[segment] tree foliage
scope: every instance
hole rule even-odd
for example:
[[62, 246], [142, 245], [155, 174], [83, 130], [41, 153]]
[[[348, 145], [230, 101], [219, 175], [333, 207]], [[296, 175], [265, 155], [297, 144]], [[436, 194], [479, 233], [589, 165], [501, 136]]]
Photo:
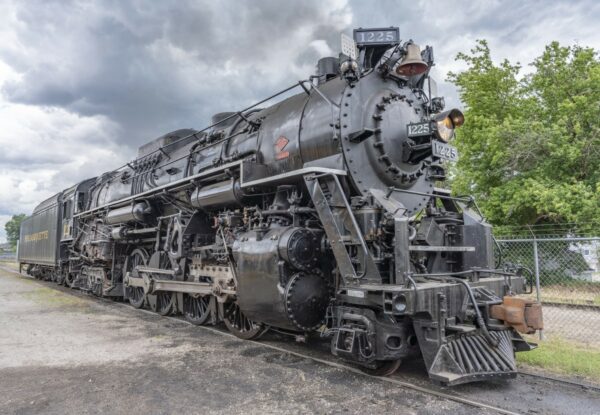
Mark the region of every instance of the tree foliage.
[[13, 215], [10, 220], [5, 223], [5, 228], [7, 239], [11, 246], [16, 247], [20, 234], [20, 226], [22, 222], [27, 216], [24, 214]]
[[466, 105], [464, 126], [458, 130], [455, 143], [462, 157], [453, 169], [453, 191], [458, 194], [474, 194], [490, 222], [495, 224], [518, 225], [549, 223], [599, 221], [600, 217], [600, 63], [596, 51], [578, 46], [564, 47], [555, 42], [548, 45], [542, 55], [534, 60], [529, 74], [521, 75], [522, 67], [505, 60], [498, 64], [493, 63], [487, 41], [479, 40], [470, 54], [460, 53], [456, 58], [466, 63], [468, 69], [459, 73], [449, 73], [448, 79], [457, 85], [462, 102]]

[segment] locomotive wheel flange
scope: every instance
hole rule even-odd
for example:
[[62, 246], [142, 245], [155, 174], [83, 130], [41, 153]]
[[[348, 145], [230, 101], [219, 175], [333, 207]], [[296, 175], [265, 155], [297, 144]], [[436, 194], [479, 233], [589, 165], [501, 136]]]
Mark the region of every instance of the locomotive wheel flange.
[[360, 366], [361, 370], [366, 373], [373, 376], [389, 376], [396, 372], [399, 368], [401, 364], [402, 360], [395, 360], [391, 361], [375, 361], [373, 367]]

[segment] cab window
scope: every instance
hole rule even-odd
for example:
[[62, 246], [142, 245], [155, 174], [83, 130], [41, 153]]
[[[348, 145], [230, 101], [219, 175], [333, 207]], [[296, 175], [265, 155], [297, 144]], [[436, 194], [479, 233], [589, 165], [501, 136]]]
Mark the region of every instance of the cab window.
[[70, 219], [72, 214], [72, 200], [70, 199], [64, 202], [63, 203], [63, 210], [62, 214], [63, 220]]

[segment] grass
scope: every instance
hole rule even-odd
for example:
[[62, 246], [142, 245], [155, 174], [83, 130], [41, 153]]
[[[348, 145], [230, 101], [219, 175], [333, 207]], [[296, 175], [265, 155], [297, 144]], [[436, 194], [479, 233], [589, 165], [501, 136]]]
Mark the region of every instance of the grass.
[[539, 368], [560, 374], [565, 374], [585, 377], [593, 382], [600, 383], [600, 348], [586, 346], [554, 337], [541, 342], [538, 348], [532, 351], [528, 352], [517, 353], [517, 361], [521, 364]]
[[13, 270], [18, 270], [18, 263], [13, 259], [0, 259], [0, 265], [10, 268], [15, 269]]
[[30, 300], [46, 306], [55, 307], [85, 307], [89, 305], [89, 303], [77, 297], [69, 295], [52, 288], [40, 287], [32, 291], [23, 293], [24, 297]]

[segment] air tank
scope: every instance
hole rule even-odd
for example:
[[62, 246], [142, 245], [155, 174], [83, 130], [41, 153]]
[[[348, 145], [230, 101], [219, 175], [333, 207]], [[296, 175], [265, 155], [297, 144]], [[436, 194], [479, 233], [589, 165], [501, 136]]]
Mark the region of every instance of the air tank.
[[132, 222], [145, 222], [148, 220], [152, 210], [147, 202], [140, 202], [114, 209], [109, 211], [105, 219], [105, 223], [111, 225]]
[[205, 186], [196, 188], [190, 197], [191, 203], [194, 207], [206, 210], [216, 209], [229, 206], [237, 206], [242, 204], [243, 194], [240, 188], [239, 181], [235, 179], [225, 181]]

